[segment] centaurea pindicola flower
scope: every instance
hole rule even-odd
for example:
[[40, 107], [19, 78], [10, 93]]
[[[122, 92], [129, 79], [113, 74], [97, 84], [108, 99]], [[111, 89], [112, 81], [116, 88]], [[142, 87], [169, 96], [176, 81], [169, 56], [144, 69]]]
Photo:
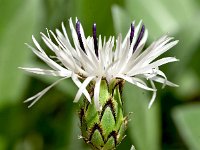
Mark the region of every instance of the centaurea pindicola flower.
[[[141, 88], [153, 92], [152, 98], [149, 103], [149, 109], [156, 98], [156, 88], [153, 82], [158, 82], [163, 84], [163, 86], [167, 85], [172, 86], [178, 86], [167, 80], [166, 75], [158, 67], [171, 62], [179, 61], [173, 57], [167, 57], [156, 60], [154, 60], [167, 51], [178, 43], [178, 41], [166, 35], [163, 36], [154, 42], [147, 48], [143, 50], [148, 36], [148, 32], [141, 20], [137, 26], [133, 21], [125, 38], [123, 40], [121, 34], [116, 38], [111, 36], [107, 39], [97, 35], [96, 23], [92, 26], [92, 36], [85, 37], [84, 31], [79, 20], [76, 19], [76, 26], [73, 25], [72, 19], [69, 19], [69, 23], [73, 41], [73, 46], [70, 42], [64, 25], [62, 22], [62, 32], [56, 29], [55, 33], [47, 29], [47, 35], [41, 33], [42, 40], [55, 55], [56, 61], [46, 54], [43, 48], [39, 44], [33, 36], [31, 36], [36, 47], [29, 46], [34, 53], [48, 65], [52, 69], [48, 70], [40, 68], [21, 68], [32, 73], [61, 77], [61, 78], [45, 89], [34, 96], [26, 100], [25, 102], [33, 102], [28, 106], [31, 107], [36, 102], [51, 88], [63, 79], [71, 78], [78, 87], [79, 89], [75, 97], [74, 102], [78, 102], [83, 94], [85, 98], [80, 103], [79, 113], [81, 133], [82, 132], [81, 138], [94, 149], [113, 149], [121, 142], [124, 136], [128, 120], [126, 116], [124, 118], [122, 106], [123, 106], [122, 93], [124, 83], [128, 82]], [[149, 81], [151, 86], [150, 88], [145, 81]]]

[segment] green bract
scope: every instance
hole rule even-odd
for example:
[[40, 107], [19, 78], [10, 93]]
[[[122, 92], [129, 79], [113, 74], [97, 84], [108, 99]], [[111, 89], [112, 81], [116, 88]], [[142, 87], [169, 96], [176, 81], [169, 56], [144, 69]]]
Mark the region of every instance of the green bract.
[[[84, 100], [80, 105], [80, 109], [79, 114], [81, 127], [82, 136], [85, 142], [90, 145], [93, 149], [101, 150], [108, 150], [113, 149], [122, 141], [125, 136], [125, 131], [127, 127], [127, 117], [124, 117], [123, 112], [122, 90], [123, 86], [123, 80], [118, 80], [116, 79], [110, 84], [107, 83], [105, 79], [101, 81], [100, 90], [100, 95], [99, 100], [102, 107], [103, 108], [99, 111], [98, 112], [93, 102], [89, 104], [88, 100]], [[94, 89], [94, 85], [92, 82], [89, 86], [90, 96], [93, 97]]]

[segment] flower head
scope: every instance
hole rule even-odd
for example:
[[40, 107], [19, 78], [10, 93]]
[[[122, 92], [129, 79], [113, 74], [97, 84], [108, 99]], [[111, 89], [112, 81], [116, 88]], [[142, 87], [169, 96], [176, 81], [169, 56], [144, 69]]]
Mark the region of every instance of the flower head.
[[[97, 36], [97, 29], [96, 24], [93, 25], [92, 30], [92, 36], [85, 37], [84, 31], [79, 20], [76, 19], [76, 24], [75, 28], [70, 18], [69, 23], [73, 41], [73, 45], [71, 44], [67, 33], [63, 23], [62, 24], [62, 32], [57, 29], [55, 33], [47, 29], [47, 35], [41, 33], [41, 37], [44, 42], [55, 55], [56, 61], [46, 54], [43, 49], [32, 35], [32, 38], [36, 48], [29, 46], [36, 55], [46, 63], [52, 70], [47, 70], [39, 68], [21, 68], [29, 72], [45, 75], [58, 76], [62, 78], [60, 79], [39, 93], [25, 101], [26, 102], [32, 101], [31, 106], [43, 96], [49, 89], [62, 80], [68, 78], [72, 78], [73, 82], [77, 85], [79, 89], [75, 97], [74, 102], [78, 102], [78, 101], [83, 93], [89, 102], [91, 102], [91, 98], [86, 88], [91, 82], [94, 83], [94, 103], [97, 109], [101, 110], [101, 105], [99, 101], [100, 84], [102, 80], [106, 80], [109, 83], [116, 79], [122, 79], [143, 89], [154, 92], [151, 101], [150, 99], [149, 107], [151, 106], [156, 96], [156, 88], [153, 82], [158, 82], [164, 85], [177, 86], [169, 81], [163, 72], [159, 70], [159, 66], [172, 62], [178, 61], [178, 59], [171, 57], [167, 57], [156, 60], [159, 56], [177, 44], [177, 40], [174, 41], [172, 37], [165, 35], [155, 41], [147, 48], [143, 50], [148, 36], [148, 32], [141, 20], [137, 26], [133, 21], [129, 30], [124, 40], [120, 34], [116, 39], [112, 36], [107, 39], [105, 37], [102, 39], [101, 35]], [[146, 80], [150, 81], [151, 87], [149, 87], [145, 82]]]

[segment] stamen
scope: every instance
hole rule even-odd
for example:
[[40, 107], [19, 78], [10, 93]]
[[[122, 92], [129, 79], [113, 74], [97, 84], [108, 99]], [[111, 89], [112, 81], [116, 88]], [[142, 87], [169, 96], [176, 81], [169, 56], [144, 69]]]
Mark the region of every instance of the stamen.
[[133, 48], [133, 54], [134, 52], [137, 48], [144, 35], [145, 30], [145, 26], [143, 24], [142, 27], [140, 31], [139, 35], [135, 44]]
[[85, 50], [82, 39], [80, 31], [80, 21], [78, 20], [76, 24], [76, 30], [79, 42], [81, 48], [86, 54]]
[[131, 45], [134, 35], [134, 26], [131, 22], [131, 26], [130, 39], [130, 45]]
[[98, 43], [96, 33], [96, 23], [94, 23], [93, 26], [92, 30], [93, 28], [93, 33], [94, 47], [96, 56], [98, 57]]

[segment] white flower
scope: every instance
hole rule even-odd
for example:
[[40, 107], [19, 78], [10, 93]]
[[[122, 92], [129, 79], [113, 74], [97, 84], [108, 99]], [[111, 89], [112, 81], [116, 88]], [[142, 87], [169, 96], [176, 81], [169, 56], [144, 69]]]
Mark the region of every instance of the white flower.
[[[124, 40], [120, 34], [115, 41], [115, 37], [109, 37], [107, 41], [104, 36], [103, 40], [100, 34], [97, 38], [96, 29], [96, 24], [93, 25], [93, 35], [86, 38], [80, 22], [76, 18], [76, 26], [75, 29], [71, 18], [69, 21], [74, 47], [70, 42], [64, 25], [62, 22], [62, 33], [56, 28], [56, 34], [47, 30], [47, 35], [41, 33], [41, 36], [44, 42], [55, 55], [55, 58], [61, 63], [58, 63], [50, 58], [41, 47], [33, 36], [32, 38], [36, 48], [29, 46], [35, 54], [47, 64], [52, 70], [47, 70], [39, 68], [21, 68], [27, 71], [33, 73], [45, 75], [59, 76], [62, 78], [39, 93], [25, 101], [26, 102], [32, 101], [30, 107], [37, 101], [52, 87], [62, 80], [71, 77], [73, 81], [78, 87], [79, 89], [75, 97], [74, 102], [78, 102], [82, 94], [91, 102], [91, 98], [86, 88], [91, 81], [95, 82], [94, 91], [94, 102], [97, 108], [100, 109], [99, 98], [100, 84], [102, 79], [106, 79], [109, 83], [112, 79], [120, 78], [143, 89], [154, 92], [151, 101], [150, 99], [149, 107], [151, 106], [156, 96], [156, 88], [153, 82], [161, 82], [163, 85], [178, 86], [168, 81], [164, 73], [159, 68], [159, 66], [172, 62], [178, 61], [178, 59], [171, 57], [167, 57], [156, 60], [155, 59], [178, 43], [178, 40], [174, 41], [172, 37], [165, 35], [160, 38], [143, 51], [143, 48], [148, 36], [148, 32], [142, 22], [137, 25], [133, 22]], [[149, 80], [152, 87], [148, 87], [144, 80]]]

